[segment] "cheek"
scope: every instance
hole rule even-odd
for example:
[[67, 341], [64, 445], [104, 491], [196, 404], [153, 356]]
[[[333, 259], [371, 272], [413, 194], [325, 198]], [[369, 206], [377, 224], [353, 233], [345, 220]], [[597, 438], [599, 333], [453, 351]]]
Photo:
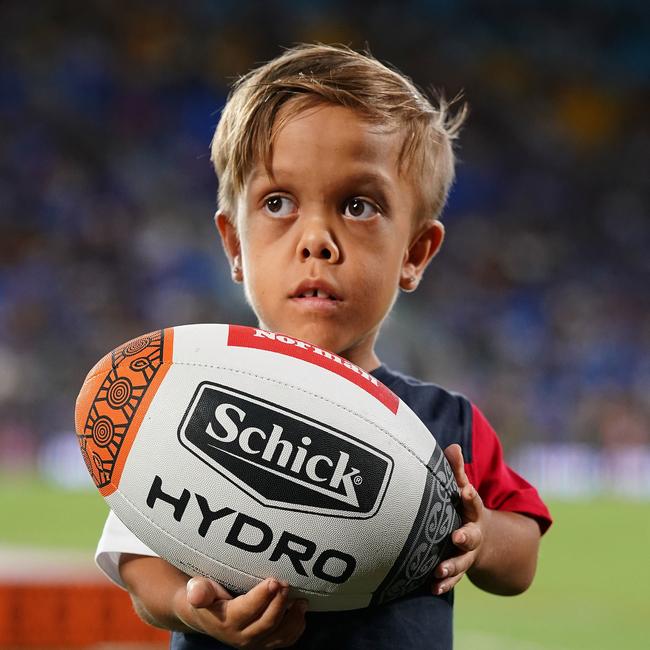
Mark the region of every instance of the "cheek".
[[356, 294], [360, 302], [372, 311], [385, 309], [387, 303], [391, 303], [398, 288], [399, 276], [399, 267], [387, 255], [386, 259], [379, 257], [359, 266], [356, 273]]
[[251, 279], [257, 275], [264, 275], [259, 272], [260, 267], [267, 265], [272, 261], [273, 244], [264, 240], [256, 230], [249, 228], [245, 236], [241, 240], [242, 261], [245, 269]]
[[293, 252], [291, 245], [292, 240], [291, 233], [286, 224], [279, 221], [275, 222], [270, 219], [250, 219], [247, 227], [241, 238], [242, 253], [247, 259], [249, 265], [268, 264], [278, 266], [287, 262], [280, 261], [288, 256]]
[[244, 284], [248, 301], [254, 306], [261, 307], [260, 301], [263, 301], [264, 297], [268, 295], [275, 284], [271, 272], [263, 273], [259, 271], [263, 267], [263, 263], [258, 257], [253, 263], [248, 265], [248, 272], [244, 271]]
[[403, 262], [404, 256], [403, 247], [394, 242], [384, 242], [382, 246], [378, 246], [376, 242], [371, 242], [365, 249], [374, 251], [372, 256], [364, 262], [361, 275], [368, 284], [391, 289], [397, 285]]

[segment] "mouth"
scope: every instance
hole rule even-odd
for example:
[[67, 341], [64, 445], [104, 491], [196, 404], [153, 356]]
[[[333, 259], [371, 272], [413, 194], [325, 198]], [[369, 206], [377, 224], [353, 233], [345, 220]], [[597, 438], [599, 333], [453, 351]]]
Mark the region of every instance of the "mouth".
[[300, 284], [296, 290], [289, 296], [294, 299], [315, 299], [334, 302], [337, 302], [342, 300], [341, 296], [336, 293], [330, 286], [322, 282], [310, 282], [304, 282]]
[[296, 298], [317, 298], [330, 300], [334, 301], [339, 300], [336, 296], [332, 295], [325, 291], [321, 289], [312, 289], [301, 292], [293, 297]]

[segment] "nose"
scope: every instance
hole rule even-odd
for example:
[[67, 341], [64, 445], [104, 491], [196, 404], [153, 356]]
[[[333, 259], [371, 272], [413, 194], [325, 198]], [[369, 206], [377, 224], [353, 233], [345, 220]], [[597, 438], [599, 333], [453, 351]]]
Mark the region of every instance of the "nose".
[[319, 218], [311, 218], [305, 220], [304, 226], [298, 243], [296, 251], [300, 259], [304, 261], [311, 258], [321, 259], [326, 261], [331, 264], [337, 263], [340, 258], [340, 249], [325, 219]]

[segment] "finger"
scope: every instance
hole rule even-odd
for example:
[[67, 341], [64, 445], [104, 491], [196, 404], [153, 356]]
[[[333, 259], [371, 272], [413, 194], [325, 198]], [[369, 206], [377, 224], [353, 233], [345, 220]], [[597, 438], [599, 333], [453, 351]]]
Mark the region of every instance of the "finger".
[[255, 620], [259, 618], [269, 605], [276, 595], [287, 584], [281, 584], [278, 580], [271, 578], [267, 578], [261, 582], [245, 594], [233, 599], [227, 603], [227, 614], [233, 626], [241, 630], [245, 628]]
[[274, 648], [287, 647], [293, 645], [300, 637], [303, 633], [306, 625], [305, 614], [308, 608], [308, 601], [301, 599], [292, 602], [280, 624], [265, 640], [264, 646], [267, 648]]
[[435, 575], [440, 579], [436, 582], [443, 582], [445, 579], [454, 577], [468, 571], [475, 561], [475, 552], [468, 552], [453, 558], [442, 563], [436, 570]]
[[452, 560], [446, 562], [440, 567], [440, 573], [444, 579], [434, 580], [431, 585], [432, 594], [438, 595], [450, 591], [462, 578], [474, 563], [476, 554], [473, 551], [456, 557]]
[[260, 616], [254, 620], [245, 628], [244, 632], [248, 638], [266, 635], [273, 631], [281, 624], [287, 610], [288, 587], [282, 585], [266, 608], [262, 611]]
[[[458, 571], [459, 561], [466, 557], [473, 558], [473, 553], [478, 549], [482, 542], [482, 533], [479, 527], [471, 523], [455, 531], [452, 535], [452, 540], [455, 546], [459, 549], [459, 553], [441, 562], [436, 568], [434, 572], [435, 577], [442, 579], [448, 576], [455, 575]], [[467, 570], [471, 564], [465, 567], [461, 564], [463, 570]]]
[[463, 486], [460, 492], [462, 505], [463, 522], [477, 522], [484, 512], [484, 506], [481, 498], [474, 486], [468, 483], [467, 485]]
[[451, 467], [458, 485], [460, 489], [469, 484], [469, 480], [465, 472], [464, 465], [464, 461], [461, 447], [457, 444], [452, 444], [445, 449], [444, 453]]
[[458, 584], [465, 574], [465, 572], [461, 572], [460, 574], [456, 575], [445, 580], [433, 584], [432, 590], [433, 595], [441, 595], [450, 591]]
[[464, 553], [476, 550], [481, 544], [483, 540], [482, 530], [475, 524], [472, 522], [468, 523], [452, 533], [452, 541], [459, 551]]
[[189, 580], [187, 584], [187, 599], [190, 605], [196, 608], [203, 608], [211, 606], [217, 600], [228, 600], [232, 599], [232, 595], [221, 585], [207, 578], [198, 576]]

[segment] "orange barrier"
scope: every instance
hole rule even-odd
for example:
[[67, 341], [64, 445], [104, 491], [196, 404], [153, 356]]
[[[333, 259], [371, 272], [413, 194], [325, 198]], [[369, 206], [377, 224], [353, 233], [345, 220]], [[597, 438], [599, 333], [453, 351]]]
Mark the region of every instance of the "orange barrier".
[[150, 650], [168, 647], [169, 633], [146, 625], [135, 614], [128, 594], [111, 584], [95, 583], [62, 584], [58, 583], [29, 583], [19, 581], [0, 584], [0, 650], [10, 650], [28, 648], [42, 650], [88, 648], [120, 648], [123, 644], [132, 647], [146, 644]]

